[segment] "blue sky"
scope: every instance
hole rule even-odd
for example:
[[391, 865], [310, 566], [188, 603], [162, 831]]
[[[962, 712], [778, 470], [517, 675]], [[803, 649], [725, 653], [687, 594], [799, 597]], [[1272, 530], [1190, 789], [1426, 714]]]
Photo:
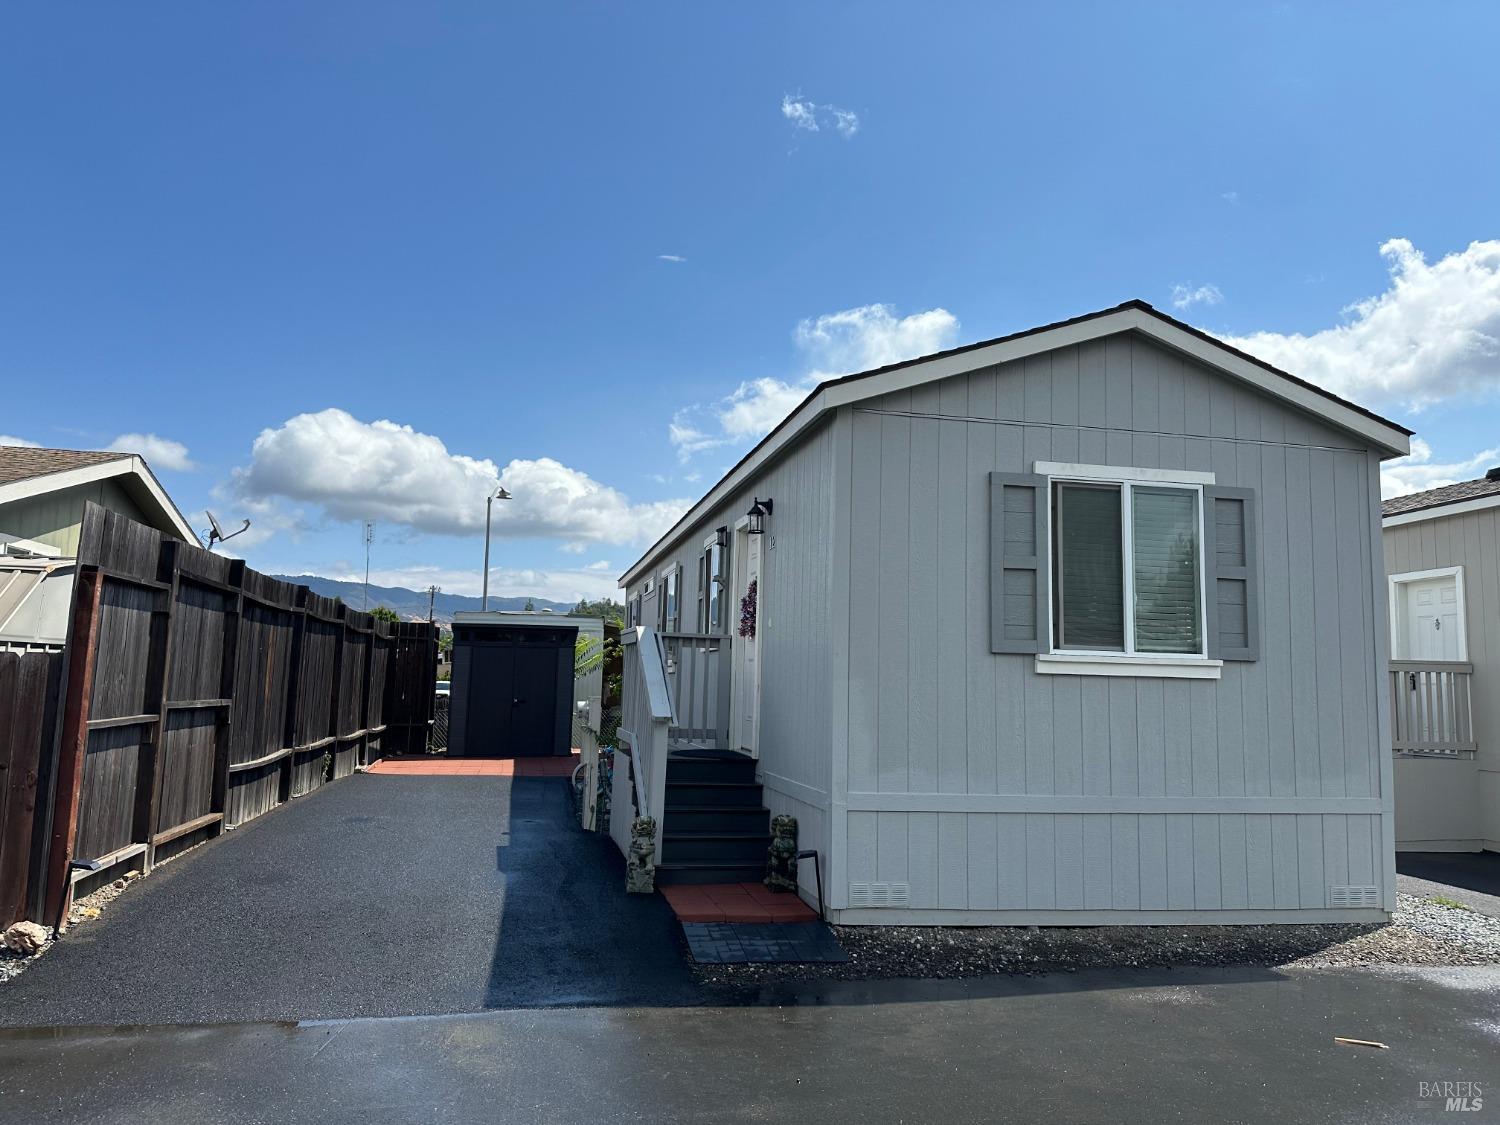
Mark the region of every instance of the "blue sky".
[[498, 508], [493, 589], [561, 598], [606, 592], [648, 539], [711, 483], [815, 377], [991, 336], [1139, 297], [1416, 427], [1427, 445], [1387, 476], [1393, 492], [1474, 475], [1498, 459], [1493, 392], [1500, 370], [1500, 149], [1498, 135], [1500, 9], [1491, 4], [989, 5], [362, 4], [90, 4], [11, 6], [0, 19], [0, 153], [0, 435], [51, 446], [142, 448], [184, 511], [256, 521], [238, 545], [259, 569], [345, 576], [361, 568], [360, 518], [378, 520], [373, 569], [386, 582], [478, 590], [484, 489], [499, 475], [518, 498]]

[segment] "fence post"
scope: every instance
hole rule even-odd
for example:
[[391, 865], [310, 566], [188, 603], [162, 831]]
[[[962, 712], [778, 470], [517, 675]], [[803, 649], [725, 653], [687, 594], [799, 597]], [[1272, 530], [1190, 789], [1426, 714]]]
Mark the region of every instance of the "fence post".
[[180, 579], [178, 563], [179, 542], [170, 540], [163, 543], [158, 561], [157, 580], [167, 583], [168, 589], [159, 596], [165, 597], [165, 607], [152, 610], [152, 639], [145, 684], [145, 713], [156, 713], [157, 721], [149, 738], [142, 743], [143, 760], [137, 774], [137, 795], [132, 836], [137, 841], [147, 845], [143, 860], [144, 870], [149, 872], [154, 864], [154, 837], [158, 827], [158, 807], [165, 763], [163, 749], [167, 731], [170, 659], [174, 618]]
[[50, 836], [44, 918], [66, 928], [66, 911], [71, 899], [71, 863], [88, 738], [88, 720], [95, 662], [102, 578], [97, 568], [80, 566], [77, 571], [73, 615], [68, 643], [66, 701], [56, 775], [55, 804]]
[[[233, 588], [232, 594], [226, 592], [219, 698], [232, 700], [236, 693], [240, 621], [244, 605], [243, 583], [246, 565], [242, 559], [231, 562], [227, 584]], [[214, 770], [209, 811], [222, 814], [215, 833], [220, 835], [226, 830], [228, 818], [227, 797], [231, 743], [231, 728], [234, 708], [232, 703], [219, 709], [216, 720]]]
[[348, 607], [341, 602], [334, 608], [338, 626], [334, 639], [331, 685], [331, 697], [329, 704], [331, 734], [333, 738], [330, 760], [333, 764], [330, 770], [330, 776], [324, 781], [331, 781], [337, 774], [339, 754], [342, 748], [343, 735], [341, 714], [343, 662], [345, 651], [345, 644], [350, 627]]
[[307, 587], [298, 587], [295, 597], [295, 607], [293, 611], [292, 638], [284, 737], [285, 747], [290, 751], [283, 759], [279, 769], [280, 775], [278, 803], [290, 801], [299, 725], [298, 712], [301, 703], [302, 649], [307, 617], [307, 599], [310, 592]]

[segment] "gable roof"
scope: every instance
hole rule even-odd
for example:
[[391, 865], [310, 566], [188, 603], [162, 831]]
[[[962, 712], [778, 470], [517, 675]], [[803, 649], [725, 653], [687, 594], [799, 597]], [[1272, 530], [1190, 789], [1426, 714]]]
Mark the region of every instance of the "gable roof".
[[35, 447], [0, 446], [0, 505], [107, 479], [117, 479], [156, 527], [195, 545], [201, 545], [197, 535], [140, 455], [128, 452], [55, 449]]
[[693, 526], [766, 460], [778, 454], [831, 409], [973, 370], [1133, 330], [1361, 438], [1391, 457], [1409, 454], [1409, 438], [1414, 431], [1242, 351], [1137, 299], [1073, 318], [824, 381], [819, 385], [619, 578], [622, 587], [635, 580], [652, 560]]
[[131, 454], [119, 452], [72, 450], [14, 446], [0, 446], [0, 485], [128, 458]]
[[1500, 479], [1481, 478], [1474, 480], [1460, 482], [1424, 491], [1388, 499], [1382, 502], [1382, 517], [1390, 517], [1430, 511], [1432, 516], [1451, 514], [1432, 510], [1462, 503], [1500, 497]]

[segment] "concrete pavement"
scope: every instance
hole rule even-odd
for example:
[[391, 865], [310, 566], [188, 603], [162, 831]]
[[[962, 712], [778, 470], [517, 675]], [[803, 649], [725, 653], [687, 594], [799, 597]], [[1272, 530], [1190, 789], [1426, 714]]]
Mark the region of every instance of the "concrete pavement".
[[[1383, 1122], [1445, 1117], [1443, 1097], [1421, 1083], [1478, 1083], [1484, 1109], [1462, 1119], [1486, 1120], [1500, 1110], [1500, 971], [1468, 970], [1289, 972], [1214, 970], [1083, 973], [1042, 978], [827, 986], [799, 995], [795, 1007], [516, 1009], [461, 1016], [170, 1028], [0, 1031], [0, 1101], [6, 1120], [33, 1122], [424, 1122], [764, 1121]], [[1385, 1041], [1390, 1050], [1339, 1046], [1335, 1035]]]

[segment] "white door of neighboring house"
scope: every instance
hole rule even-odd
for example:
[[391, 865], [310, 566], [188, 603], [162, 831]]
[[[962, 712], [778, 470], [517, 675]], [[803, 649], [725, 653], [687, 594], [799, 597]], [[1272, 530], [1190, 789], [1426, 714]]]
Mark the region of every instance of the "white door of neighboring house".
[[[1463, 574], [1461, 566], [1391, 576], [1391, 607], [1392, 659], [1421, 663], [1444, 662], [1464, 662], [1468, 661]], [[1440, 672], [1420, 668], [1407, 671], [1397, 679], [1406, 697], [1397, 705], [1398, 722], [1408, 723], [1410, 728], [1399, 736], [1423, 739], [1451, 739], [1457, 736], [1450, 696], [1452, 677]]]
[[1459, 661], [1464, 659], [1457, 574], [1400, 583], [1404, 598], [1405, 654], [1398, 658], [1417, 661]]
[[[733, 671], [732, 746], [758, 756], [760, 685], [759, 634], [764, 615], [764, 592], [760, 583], [762, 564], [762, 534], [749, 534], [743, 526], [736, 529], [735, 558], [743, 563], [736, 566], [735, 596], [729, 608], [733, 653]], [[747, 609], [752, 606], [753, 628], [747, 628]]]

